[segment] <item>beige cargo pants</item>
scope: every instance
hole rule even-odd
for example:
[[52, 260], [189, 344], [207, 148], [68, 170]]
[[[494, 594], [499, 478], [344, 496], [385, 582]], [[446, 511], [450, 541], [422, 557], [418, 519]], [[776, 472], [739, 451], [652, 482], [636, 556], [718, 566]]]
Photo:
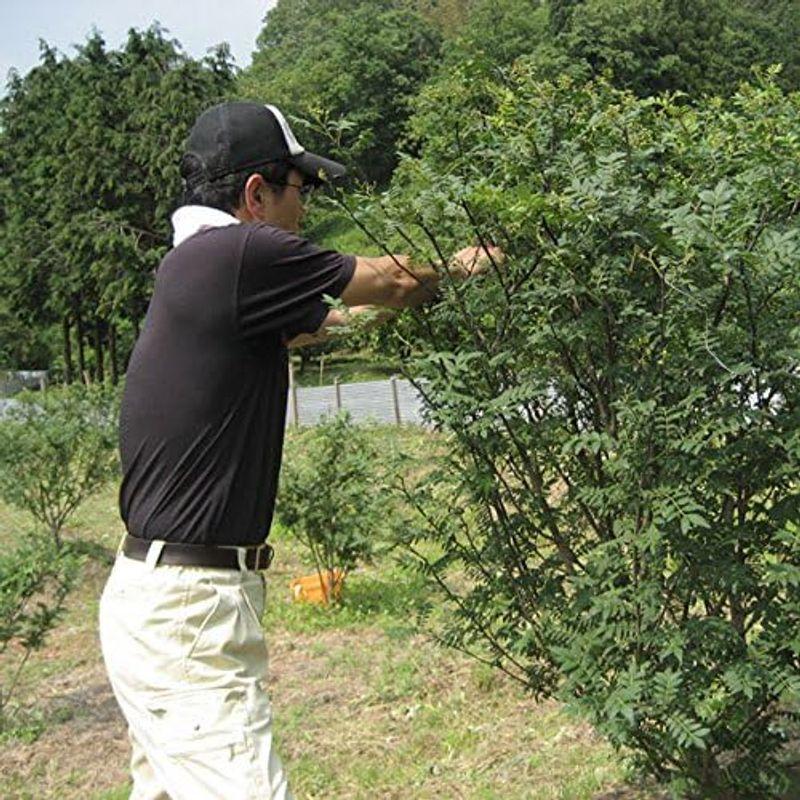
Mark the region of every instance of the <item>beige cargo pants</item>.
[[154, 564], [158, 543], [149, 550], [148, 562], [131, 559], [119, 553], [100, 600], [99, 627], [102, 651], [112, 688], [127, 723], [132, 749], [131, 768], [133, 783], [132, 800], [292, 800], [286, 777], [273, 743], [270, 706], [267, 690], [267, 651], [260, 620], [264, 610], [265, 582], [261, 572]]

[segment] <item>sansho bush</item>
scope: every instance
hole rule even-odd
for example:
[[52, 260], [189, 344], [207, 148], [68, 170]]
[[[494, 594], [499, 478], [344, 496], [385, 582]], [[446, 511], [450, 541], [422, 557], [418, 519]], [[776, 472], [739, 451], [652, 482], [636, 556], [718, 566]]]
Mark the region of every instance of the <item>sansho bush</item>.
[[782, 759], [800, 694], [800, 472], [800, 95], [784, 95], [768, 77], [731, 98], [691, 109], [676, 96], [640, 100], [601, 83], [537, 82], [524, 65], [490, 78], [468, 63], [421, 104], [414, 128], [422, 147], [420, 158], [402, 163], [392, 192], [380, 198], [385, 210], [361, 221], [387, 249], [410, 248], [435, 264], [466, 239], [493, 241], [508, 254], [506, 264], [462, 285], [446, 285], [442, 302], [405, 320], [404, 341], [416, 349], [407, 371], [427, 398], [430, 421], [452, 433], [456, 448], [423, 483], [404, 487], [421, 514], [411, 546], [453, 602], [449, 643], [507, 669], [537, 694], [564, 697], [640, 767], [682, 796], [757, 798], [774, 796], [784, 786]]

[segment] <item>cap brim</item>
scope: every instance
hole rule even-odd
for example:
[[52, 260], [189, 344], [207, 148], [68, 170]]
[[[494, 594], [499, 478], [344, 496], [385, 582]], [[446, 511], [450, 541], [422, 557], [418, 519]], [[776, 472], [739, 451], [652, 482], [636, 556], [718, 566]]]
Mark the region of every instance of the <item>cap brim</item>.
[[309, 152], [305, 152], [289, 159], [290, 163], [303, 173], [307, 180], [319, 184], [330, 182], [342, 178], [347, 172], [346, 167], [342, 164]]

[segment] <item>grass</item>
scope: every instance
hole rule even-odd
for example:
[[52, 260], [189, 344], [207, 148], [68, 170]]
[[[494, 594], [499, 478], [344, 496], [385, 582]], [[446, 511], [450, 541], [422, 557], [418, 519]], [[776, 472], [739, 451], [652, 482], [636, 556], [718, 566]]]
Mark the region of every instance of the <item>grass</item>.
[[334, 352], [325, 354], [319, 359], [309, 362], [303, 372], [300, 371], [300, 360], [298, 355], [293, 356], [294, 368], [294, 379], [299, 387], [332, 386], [337, 378], [342, 383], [348, 383], [365, 381], [386, 380], [400, 373], [399, 363], [388, 361], [379, 361], [363, 353]]
[[[588, 726], [569, 719], [555, 702], [538, 703], [505, 676], [434, 643], [417, 619], [437, 604], [437, 598], [419, 576], [402, 568], [390, 554], [348, 576], [344, 605], [331, 609], [292, 603], [288, 583], [293, 577], [313, 571], [310, 561], [288, 532], [276, 526], [271, 537], [278, 553], [268, 576], [268, 602], [264, 622], [269, 648], [275, 737], [298, 800], [365, 798], [398, 798], [588, 800], [622, 785], [625, 776], [618, 757]], [[105, 677], [96, 634], [97, 604], [122, 528], [117, 515], [116, 486], [110, 486], [86, 503], [70, 525], [68, 537], [83, 541], [92, 554], [80, 587], [70, 599], [67, 615], [44, 649], [32, 656], [19, 691], [22, 708], [42, 723], [26, 734], [0, 741], [0, 798], [120, 800], [128, 797], [128, 746], [125, 729]], [[0, 505], [0, 546], [8, 547], [30, 523], [21, 513]], [[400, 437], [427, 447], [427, 435], [408, 429], [385, 429], [374, 434], [389, 441]], [[0, 681], [10, 665], [0, 664]]]

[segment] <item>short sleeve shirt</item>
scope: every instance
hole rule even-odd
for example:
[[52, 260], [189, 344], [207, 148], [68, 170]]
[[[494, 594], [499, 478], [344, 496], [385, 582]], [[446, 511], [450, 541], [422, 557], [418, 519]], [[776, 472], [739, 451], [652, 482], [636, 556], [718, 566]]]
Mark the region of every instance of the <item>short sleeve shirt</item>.
[[247, 545], [264, 542], [272, 520], [282, 454], [288, 386], [287, 341], [298, 334], [317, 332], [329, 309], [323, 295], [339, 296], [353, 275], [356, 257], [318, 248], [306, 240], [274, 226], [248, 223], [200, 230], [169, 252], [160, 265], [146, 318], [129, 363], [120, 417], [120, 447], [123, 475], [119, 498], [121, 515], [131, 535], [146, 539], [199, 544]]

